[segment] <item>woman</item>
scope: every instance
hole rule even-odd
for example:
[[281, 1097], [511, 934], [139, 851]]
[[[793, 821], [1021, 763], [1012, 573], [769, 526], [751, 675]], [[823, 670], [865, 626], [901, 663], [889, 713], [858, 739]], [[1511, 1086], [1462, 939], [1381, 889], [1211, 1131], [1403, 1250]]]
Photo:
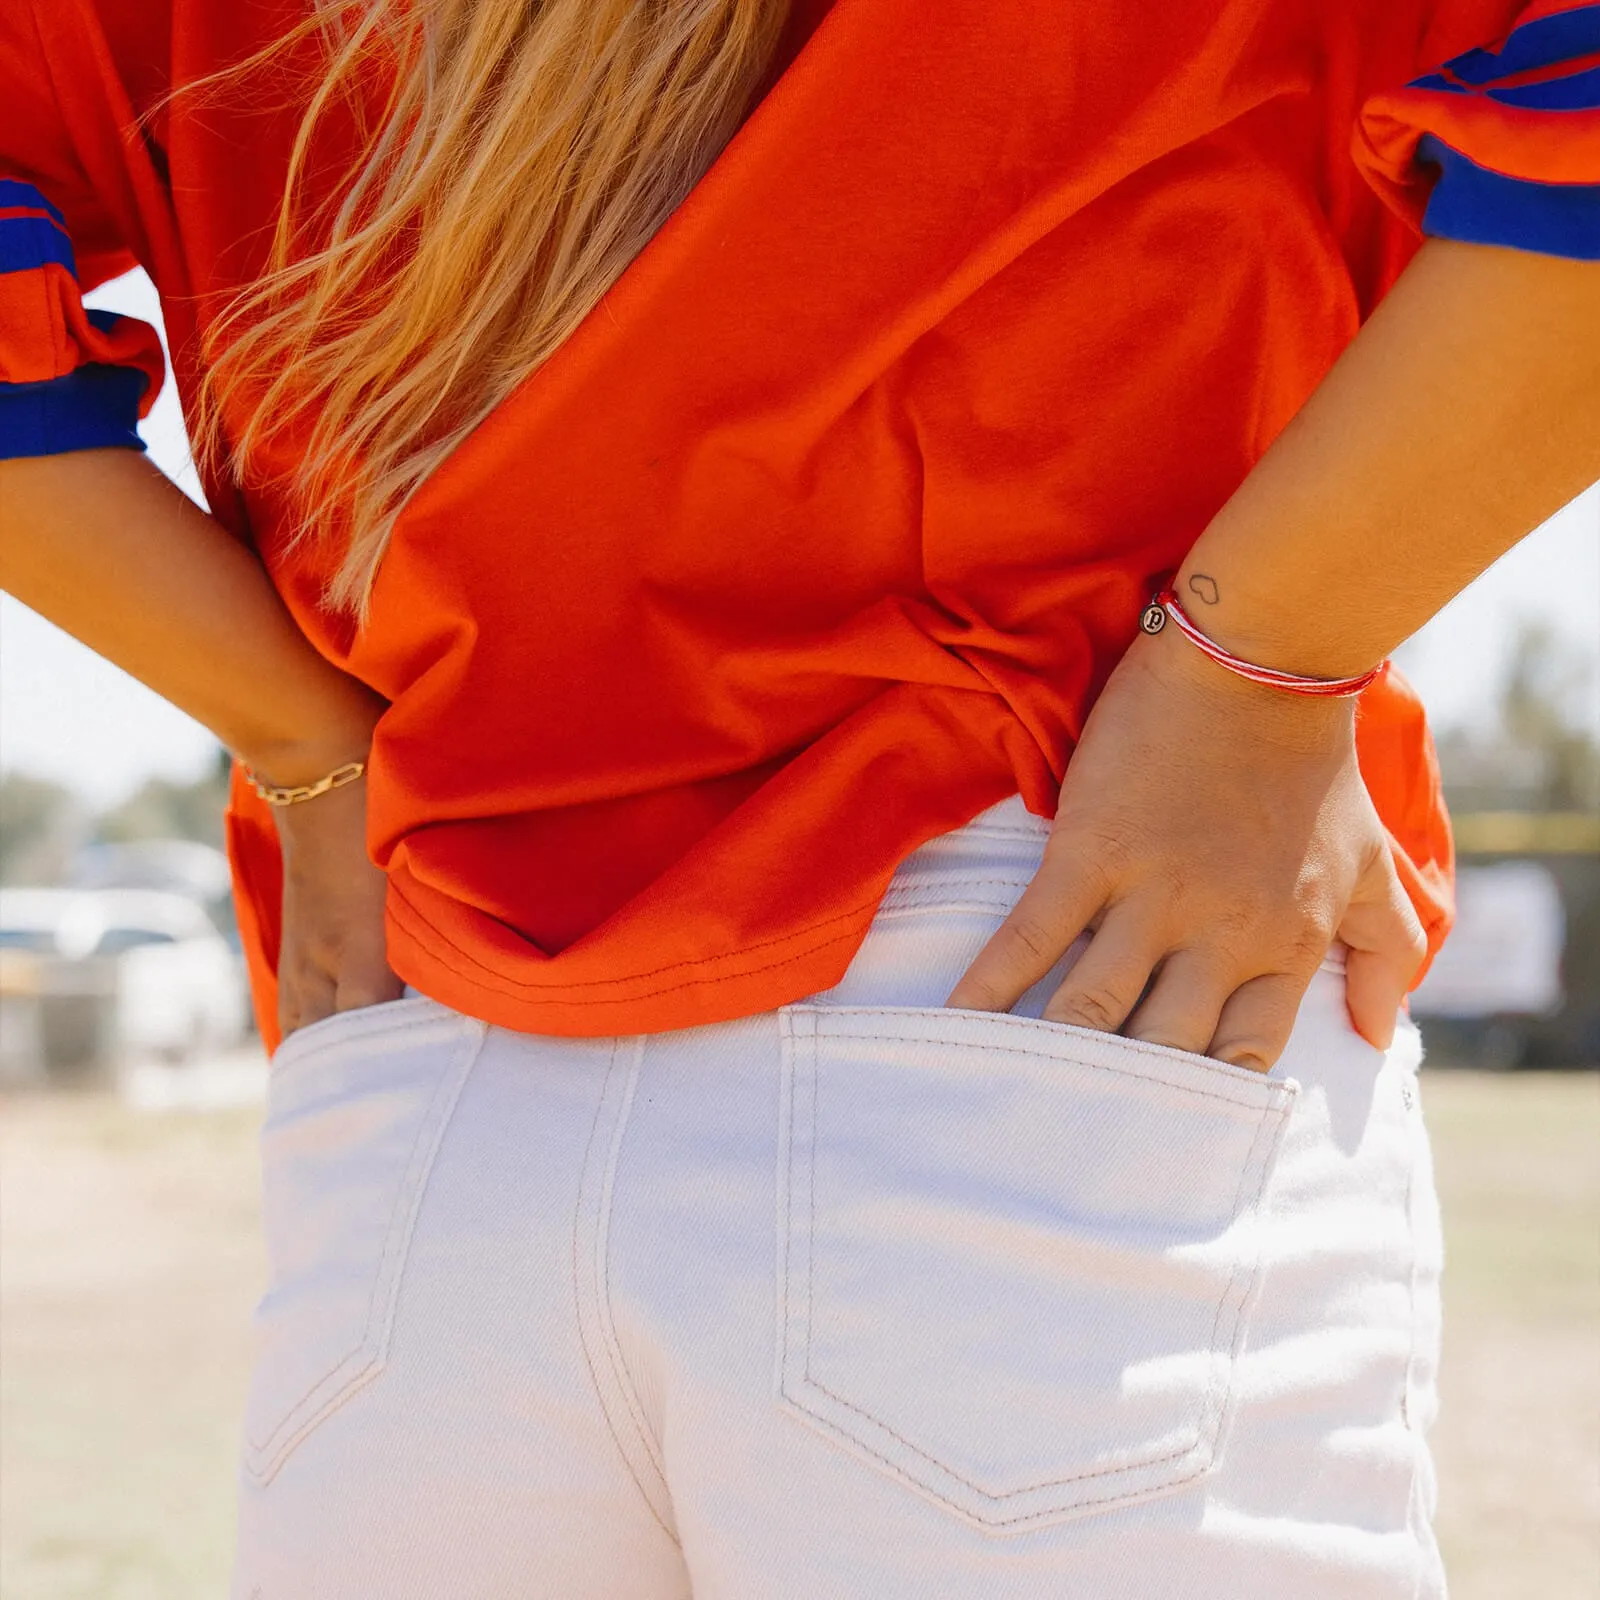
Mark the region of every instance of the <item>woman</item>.
[[[19, 0], [0, 21], [0, 506], [5, 586], [211, 726], [239, 759], [229, 835], [262, 1026], [276, 1052], [263, 1150], [271, 1270], [245, 1436], [238, 1597], [1339, 1596], [1442, 1594], [1429, 1518], [1439, 1242], [1403, 996], [1448, 922], [1449, 841], [1421, 711], [1384, 656], [1487, 564], [1600, 472], [1600, 5], [1496, 0], [1072, 7], [1032, 0], [583, 0], [218, 4], [216, 0]], [[176, 380], [204, 458], [208, 516], [144, 465], [133, 426], [162, 377], [151, 330], [83, 310], [78, 291], [140, 261], [162, 290]]]

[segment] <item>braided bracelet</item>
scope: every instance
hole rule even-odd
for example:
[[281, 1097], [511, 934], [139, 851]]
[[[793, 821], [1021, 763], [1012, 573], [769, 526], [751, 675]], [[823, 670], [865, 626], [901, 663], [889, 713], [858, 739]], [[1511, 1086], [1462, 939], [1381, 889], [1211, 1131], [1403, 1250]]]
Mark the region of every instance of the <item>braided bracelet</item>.
[[366, 770], [366, 761], [353, 761], [339, 767], [310, 785], [285, 787], [270, 785], [261, 780], [247, 767], [242, 769], [244, 778], [257, 795], [269, 805], [281, 807], [308, 801], [332, 790], [340, 788], [359, 779]]
[[1324, 679], [1294, 674], [1254, 664], [1233, 655], [1207, 636], [1185, 612], [1174, 590], [1169, 587], [1157, 592], [1141, 615], [1140, 625], [1143, 632], [1152, 636], [1161, 633], [1170, 618], [1184, 636], [1212, 660], [1228, 670], [1251, 681], [1299, 695], [1318, 697], [1346, 697], [1359, 694], [1375, 680], [1382, 669], [1382, 664], [1355, 676], [1333, 679]]

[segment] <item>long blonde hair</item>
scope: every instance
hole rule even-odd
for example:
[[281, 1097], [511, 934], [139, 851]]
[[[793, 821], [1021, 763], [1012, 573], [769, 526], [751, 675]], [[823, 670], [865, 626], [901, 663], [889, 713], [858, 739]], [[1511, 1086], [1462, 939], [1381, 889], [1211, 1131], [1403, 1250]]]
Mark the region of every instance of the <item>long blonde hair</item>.
[[[346, 546], [328, 594], [330, 604], [363, 613], [396, 517], [421, 484], [499, 402], [563, 343], [709, 167], [738, 126], [769, 68], [789, 0], [313, 0], [313, 12], [287, 43], [316, 43], [321, 61], [295, 141], [266, 269], [208, 330], [197, 447], [246, 483], [263, 470], [272, 445], [293, 430], [296, 453], [286, 475], [301, 535], [339, 536]], [[316, 140], [334, 121], [355, 131], [359, 156], [347, 182], [319, 206], [304, 200]]]

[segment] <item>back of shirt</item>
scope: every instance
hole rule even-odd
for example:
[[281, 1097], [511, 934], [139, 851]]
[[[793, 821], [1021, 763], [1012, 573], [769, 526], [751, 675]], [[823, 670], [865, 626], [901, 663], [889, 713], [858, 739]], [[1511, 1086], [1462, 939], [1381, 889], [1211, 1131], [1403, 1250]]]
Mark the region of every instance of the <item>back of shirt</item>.
[[[836, 0], [713, 169], [573, 337], [445, 463], [401, 516], [362, 630], [321, 601], [335, 552], [288, 541], [289, 509], [273, 491], [206, 484], [218, 517], [253, 542], [318, 647], [393, 700], [372, 753], [372, 846], [390, 874], [390, 957], [404, 978], [457, 1009], [533, 1031], [590, 1034], [672, 1027], [765, 1009], [832, 983], [859, 942], [894, 864], [919, 843], [1014, 791], [1047, 816], [1083, 719], [1151, 593], [1325, 373], [1417, 246], [1416, 225], [1525, 248], [1598, 254], [1600, 6], [1467, 1], [1282, 5], [1256, 0], [1063, 8], [1046, 0]], [[304, 52], [228, 90], [159, 103], [166, 91], [237, 61], [293, 24], [292, 4], [22, 2], [0, 18], [0, 168], [28, 232], [0, 282], [0, 454], [123, 443], [155, 380], [151, 340], [135, 326], [95, 327], [76, 289], [139, 259], [164, 295], [180, 393], [193, 406], [200, 335], [261, 263], [299, 113]], [[1420, 708], [1392, 673], [1363, 700], [1362, 766], [1434, 941], [1447, 925], [1449, 842]], [[271, 818], [241, 793], [231, 839], [263, 1017], [270, 1018], [279, 882]], [[341, 174], [336, 135], [314, 170]], [[98, 413], [78, 395], [122, 384]], [[12, 422], [46, 389], [42, 421]]]

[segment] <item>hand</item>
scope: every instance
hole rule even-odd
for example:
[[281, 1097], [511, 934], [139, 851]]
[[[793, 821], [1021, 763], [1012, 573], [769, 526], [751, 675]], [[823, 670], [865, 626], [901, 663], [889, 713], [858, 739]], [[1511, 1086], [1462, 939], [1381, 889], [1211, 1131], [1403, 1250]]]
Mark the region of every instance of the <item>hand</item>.
[[1108, 681], [1070, 764], [1042, 865], [1021, 899], [949, 996], [947, 1005], [1005, 1011], [1087, 930], [1092, 939], [1044, 1010], [1045, 1017], [1195, 1052], [1266, 1072], [1282, 1053], [1308, 982], [1336, 937], [1349, 947], [1345, 992], [1352, 1023], [1371, 1044], [1388, 1048], [1401, 1002], [1426, 950], [1420, 923], [1395, 873], [1387, 839], [1355, 764], [1353, 702], [1296, 697], [1240, 679], [1209, 661], [1170, 628], [1153, 637], [1140, 635]]
[[[283, 922], [278, 971], [278, 1019], [283, 1036], [327, 1015], [397, 998], [403, 987], [386, 961], [384, 913], [386, 877], [370, 860], [366, 845], [366, 782], [364, 778], [305, 802], [274, 809], [284, 862]], [[338, 759], [317, 765], [320, 772], [341, 764]]]

